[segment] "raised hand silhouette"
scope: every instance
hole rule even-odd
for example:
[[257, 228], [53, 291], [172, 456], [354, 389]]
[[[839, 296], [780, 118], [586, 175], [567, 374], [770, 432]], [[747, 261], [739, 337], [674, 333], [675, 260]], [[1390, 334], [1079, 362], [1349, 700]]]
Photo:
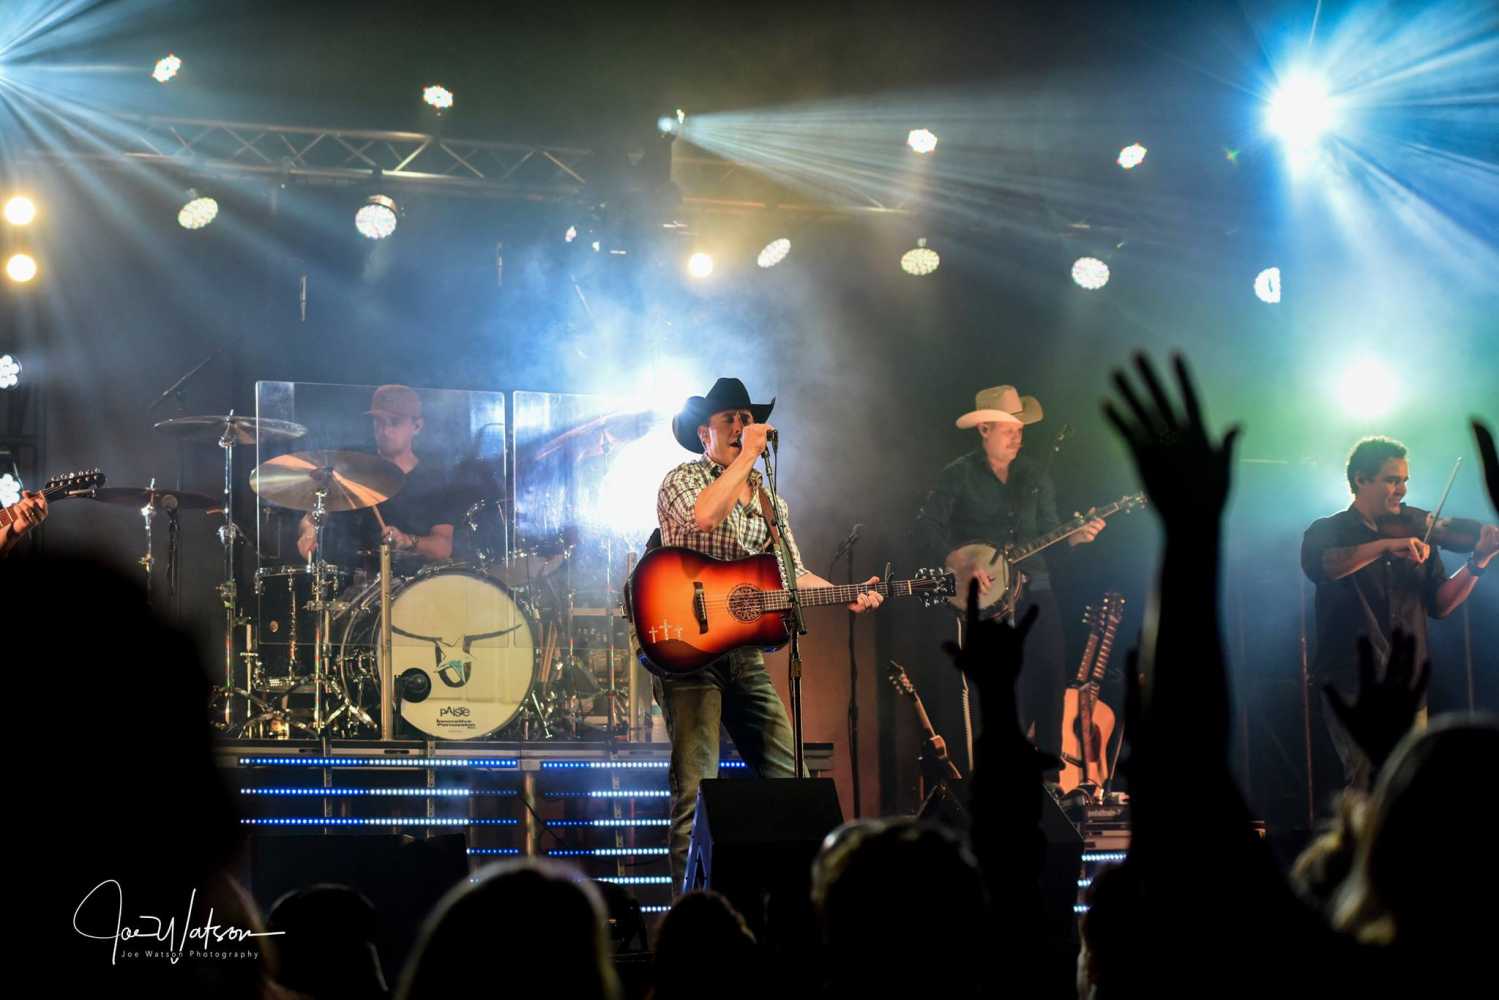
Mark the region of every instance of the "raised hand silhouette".
[[1359, 691], [1351, 704], [1332, 684], [1323, 684], [1323, 692], [1331, 710], [1358, 746], [1370, 758], [1375, 775], [1399, 742], [1412, 728], [1431, 678], [1430, 662], [1415, 664], [1415, 637], [1397, 628], [1392, 635], [1390, 657], [1382, 673], [1377, 670], [1376, 657], [1370, 640], [1362, 635], [1358, 640], [1359, 668]]
[[1217, 445], [1209, 437], [1191, 376], [1184, 359], [1178, 354], [1172, 359], [1182, 399], [1180, 410], [1170, 400], [1152, 364], [1144, 354], [1136, 354], [1135, 363], [1149, 399], [1140, 394], [1123, 371], [1114, 371], [1113, 382], [1123, 403], [1118, 407], [1113, 400], [1103, 402], [1104, 415], [1124, 439], [1152, 504], [1167, 524], [1216, 522], [1225, 507], [1230, 487], [1233, 446], [1242, 428], [1233, 425]]

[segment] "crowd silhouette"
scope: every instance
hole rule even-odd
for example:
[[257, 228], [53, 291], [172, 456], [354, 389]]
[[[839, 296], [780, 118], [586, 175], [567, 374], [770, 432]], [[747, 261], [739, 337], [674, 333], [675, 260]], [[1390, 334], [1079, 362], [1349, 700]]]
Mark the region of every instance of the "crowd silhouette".
[[[681, 896], [657, 928], [649, 988], [659, 1000], [704, 996], [969, 996], [1106, 998], [1163, 995], [1442, 995], [1481, 986], [1495, 880], [1480, 837], [1493, 817], [1474, 764], [1499, 760], [1499, 721], [1490, 715], [1443, 716], [1416, 726], [1430, 672], [1400, 636], [1385, 664], [1362, 642], [1359, 691], [1325, 693], [1331, 709], [1375, 766], [1370, 786], [1343, 792], [1316, 838], [1287, 873], [1258, 834], [1229, 763], [1230, 673], [1219, 616], [1223, 534], [1238, 428], [1211, 434], [1186, 363], [1174, 360], [1174, 389], [1145, 356], [1117, 374], [1104, 413], [1125, 446], [1165, 532], [1158, 573], [1138, 648], [1127, 657], [1124, 760], [1132, 803], [1128, 856], [1092, 880], [1079, 946], [1043, 913], [1040, 777], [1056, 760], [1038, 752], [1019, 727], [1015, 695], [1034, 612], [1014, 625], [980, 619], [972, 592], [964, 645], [946, 649], [982, 702], [967, 833], [903, 817], [850, 823], [827, 837], [811, 873], [818, 946], [782, 965], [723, 897], [702, 891]], [[12, 909], [47, 965], [73, 992], [167, 997], [346, 998], [497, 996], [526, 984], [563, 998], [622, 998], [602, 896], [575, 867], [531, 859], [488, 866], [449, 892], [428, 916], [397, 981], [386, 983], [376, 951], [378, 912], [347, 886], [312, 885], [283, 897], [264, 916], [234, 875], [244, 844], [232, 797], [214, 766], [206, 708], [210, 691], [197, 649], [144, 608], [138, 585], [88, 559], [54, 554], [0, 561], [0, 590], [13, 623], [6, 661], [50, 696], [20, 720], [40, 802], [13, 859], [37, 875]], [[1499, 459], [1489, 429], [1473, 421], [1489, 496], [1499, 512]], [[205, 955], [187, 934], [209, 917], [232, 932]], [[62, 607], [87, 610], [90, 632], [58, 639]], [[181, 945], [181, 960], [147, 960], [135, 953]]]

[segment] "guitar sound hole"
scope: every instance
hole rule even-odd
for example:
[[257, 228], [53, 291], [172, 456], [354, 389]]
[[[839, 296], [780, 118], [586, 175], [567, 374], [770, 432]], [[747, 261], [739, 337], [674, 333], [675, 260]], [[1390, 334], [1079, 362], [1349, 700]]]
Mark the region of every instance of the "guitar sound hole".
[[760, 591], [753, 587], [745, 584], [741, 584], [733, 589], [728, 597], [729, 612], [740, 622], [748, 623], [757, 620], [761, 614], [761, 598]]

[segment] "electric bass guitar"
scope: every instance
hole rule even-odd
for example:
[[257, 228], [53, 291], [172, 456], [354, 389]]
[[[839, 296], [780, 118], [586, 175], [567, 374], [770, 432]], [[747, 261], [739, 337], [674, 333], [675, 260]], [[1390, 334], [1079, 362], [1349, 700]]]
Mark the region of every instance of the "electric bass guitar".
[[[60, 499], [75, 497], [91, 497], [99, 487], [104, 486], [105, 476], [97, 469], [75, 472], [49, 479], [40, 492], [50, 505]], [[0, 510], [0, 538], [8, 538], [14, 527], [18, 516], [15, 512], [16, 503]]]
[[[790, 637], [787, 621], [792, 605], [790, 594], [784, 589], [775, 555], [766, 553], [730, 561], [718, 560], [682, 547], [659, 547], [646, 552], [635, 567], [624, 591], [624, 613], [633, 625], [643, 667], [662, 677], [689, 675], [739, 647], [756, 647], [769, 651], [784, 645]], [[929, 605], [954, 595], [954, 577], [939, 570], [923, 569], [912, 580], [796, 589], [803, 608], [847, 604], [870, 591], [890, 597], [918, 597]]]
[[1062, 767], [1058, 785], [1064, 794], [1082, 786], [1096, 798], [1110, 779], [1111, 768], [1107, 753], [1115, 725], [1115, 716], [1111, 707], [1099, 698], [1100, 686], [1106, 672], [1117, 629], [1123, 618], [1125, 598], [1118, 593], [1108, 592], [1096, 613], [1091, 607], [1085, 619], [1091, 626], [1089, 638], [1073, 685], [1064, 692], [1062, 727]]
[[1092, 519], [1106, 519], [1118, 513], [1130, 513], [1147, 505], [1145, 495], [1137, 494], [1124, 496], [1113, 502], [1064, 522], [1052, 530], [1023, 544], [1011, 544], [998, 548], [986, 542], [971, 542], [956, 548], [945, 557], [946, 569], [953, 574], [958, 586], [958, 593], [949, 603], [965, 613], [968, 584], [980, 570], [992, 579], [990, 587], [979, 592], [979, 604], [981, 618], [1006, 617], [1019, 601], [1022, 577], [1013, 570], [1017, 564], [1081, 531]]

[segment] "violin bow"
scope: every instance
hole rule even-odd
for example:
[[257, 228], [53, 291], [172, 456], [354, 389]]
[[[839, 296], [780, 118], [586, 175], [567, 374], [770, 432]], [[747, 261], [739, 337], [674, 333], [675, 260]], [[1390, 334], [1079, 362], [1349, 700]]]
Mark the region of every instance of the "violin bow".
[[1426, 533], [1423, 539], [1423, 544], [1429, 544], [1430, 537], [1445, 505], [1462, 462], [1462, 457], [1458, 456], [1439, 503], [1428, 523]]

